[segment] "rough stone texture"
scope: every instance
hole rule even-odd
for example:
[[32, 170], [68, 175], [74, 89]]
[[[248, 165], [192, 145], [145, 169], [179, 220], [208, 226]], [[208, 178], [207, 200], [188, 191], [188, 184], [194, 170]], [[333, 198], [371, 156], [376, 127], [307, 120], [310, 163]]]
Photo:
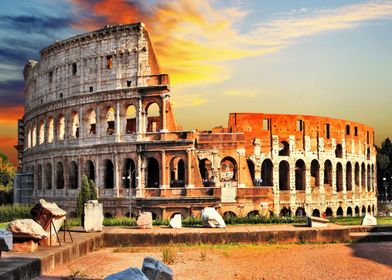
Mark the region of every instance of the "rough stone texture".
[[322, 218], [311, 216], [307, 216], [307, 223], [309, 227], [318, 228], [327, 227], [328, 225], [329, 220]]
[[99, 204], [97, 200], [91, 200], [84, 204], [84, 229], [88, 232], [102, 231], [103, 227], [103, 218], [104, 220], [103, 211], [103, 207], [101, 203], [100, 202]]
[[164, 264], [160, 261], [158, 261], [151, 257], [147, 257], [143, 259], [142, 271], [146, 276], [149, 280], [172, 280], [173, 278], [173, 273], [172, 269]]
[[377, 224], [377, 219], [373, 216], [372, 215], [367, 213], [364, 217], [362, 221], [362, 225], [367, 226], [376, 226]]
[[147, 278], [141, 270], [137, 268], [130, 268], [125, 270], [108, 276], [103, 279], [106, 280], [152, 280], [148, 278]]
[[173, 218], [171, 218], [170, 222], [170, 226], [173, 228], [182, 228], [182, 219], [181, 214], [175, 214]]
[[42, 227], [42, 226], [38, 224], [38, 223], [31, 219], [18, 219], [20, 220], [15, 220], [9, 223], [7, 229], [12, 232], [12, 233], [14, 237], [23, 238], [29, 238], [39, 240], [46, 238], [48, 235]]
[[223, 219], [220, 215], [215, 209], [215, 208], [210, 207], [206, 207], [202, 212], [201, 217], [202, 220], [204, 225], [213, 228], [224, 228], [226, 227], [225, 223]]
[[11, 232], [9, 231], [4, 229], [0, 229], [0, 251], [8, 251], [12, 250], [13, 244], [13, 237]]
[[153, 227], [152, 216], [151, 212], [141, 212], [137, 220], [137, 226], [142, 229], [150, 229]]
[[27, 241], [19, 243], [14, 243], [12, 251], [15, 252], [32, 252], [36, 251], [39, 245], [38, 243], [33, 240], [28, 240], [30, 241]]

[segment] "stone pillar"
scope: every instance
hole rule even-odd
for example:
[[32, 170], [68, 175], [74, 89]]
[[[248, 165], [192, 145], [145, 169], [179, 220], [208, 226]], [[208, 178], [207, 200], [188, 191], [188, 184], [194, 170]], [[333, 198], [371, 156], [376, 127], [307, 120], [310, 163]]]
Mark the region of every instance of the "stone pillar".
[[137, 167], [137, 174], [138, 178], [137, 183], [137, 196], [139, 197], [143, 197], [143, 193], [145, 178], [144, 170], [144, 166], [142, 158], [140, 154], [141, 153], [137, 153], [137, 157], [138, 157], [137, 161], [136, 165], [137, 163], [136, 169]]
[[[85, 117], [83, 115], [83, 107], [84, 106], [80, 105], [78, 115], [79, 113], [79, 139], [84, 139], [85, 138], [87, 134], [85, 130], [84, 125]], [[82, 141], [84, 140], [80, 140]]]
[[194, 187], [192, 179], [192, 166], [193, 150], [191, 149], [187, 149], [187, 183], [188, 183], [186, 187], [189, 188], [190, 188]]
[[136, 131], [138, 135], [138, 139], [139, 141], [141, 137], [140, 137], [143, 132], [144, 134], [143, 123], [143, 107], [141, 98], [138, 98], [138, 103], [136, 107]]
[[334, 162], [332, 162], [332, 180], [331, 184], [332, 188], [332, 193], [335, 194], [337, 193], [336, 178], [336, 163]]
[[119, 143], [120, 137], [120, 105], [119, 101], [116, 102], [115, 119], [115, 141]]
[[167, 184], [167, 180], [166, 164], [166, 157], [165, 152], [163, 149], [161, 152], [161, 180], [160, 187], [161, 189], [165, 189], [169, 186]]
[[55, 171], [56, 167], [55, 164], [54, 157], [51, 157], [52, 172], [51, 176], [52, 180], [51, 184], [52, 186], [52, 196], [55, 196], [55, 187], [56, 189], [55, 182], [56, 180], [55, 173], [56, 175]]
[[119, 197], [119, 193], [121, 180], [120, 171], [120, 160], [118, 154], [115, 153], [114, 156], [114, 182], [113, 197]]

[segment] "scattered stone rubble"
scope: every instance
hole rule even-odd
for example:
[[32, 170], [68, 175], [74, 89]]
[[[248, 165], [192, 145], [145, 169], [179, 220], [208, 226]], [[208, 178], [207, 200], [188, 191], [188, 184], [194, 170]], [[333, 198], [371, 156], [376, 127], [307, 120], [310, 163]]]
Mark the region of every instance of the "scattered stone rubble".
[[153, 225], [152, 217], [152, 213], [150, 212], [141, 212], [137, 220], [137, 224], [138, 228], [143, 229], [152, 229]]
[[376, 226], [377, 224], [377, 219], [375, 217], [368, 213], [367, 212], [362, 221], [362, 225], [365, 226]]
[[207, 207], [202, 210], [201, 218], [203, 222], [204, 226], [214, 228], [224, 228], [227, 226], [226, 225], [221, 215], [212, 207]]
[[175, 214], [173, 218], [171, 218], [170, 223], [169, 222], [171, 228], [182, 228], [182, 218], [181, 214]]
[[308, 227], [319, 228], [325, 227], [329, 226], [326, 224], [330, 221], [328, 220], [323, 218], [312, 216], [307, 216], [307, 223]]
[[101, 232], [103, 228], [103, 218], [104, 220], [103, 211], [103, 205], [96, 200], [89, 200], [88, 202], [84, 204], [84, 229], [88, 232]]

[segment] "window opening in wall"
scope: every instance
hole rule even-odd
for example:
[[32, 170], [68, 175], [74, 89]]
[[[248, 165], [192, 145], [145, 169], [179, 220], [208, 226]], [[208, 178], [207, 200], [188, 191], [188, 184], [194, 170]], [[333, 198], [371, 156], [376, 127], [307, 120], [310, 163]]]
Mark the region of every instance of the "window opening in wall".
[[75, 75], [77, 74], [77, 64], [76, 63], [72, 63], [72, 74]]
[[49, 83], [52, 83], [53, 79], [53, 72], [51, 71], [48, 73]]
[[136, 133], [136, 110], [135, 106], [131, 105], [129, 106], [128, 107], [126, 113], [126, 134]]
[[289, 144], [288, 142], [284, 141], [279, 144], [279, 156], [288, 156], [290, 155]]
[[52, 143], [53, 142], [54, 134], [54, 127], [53, 118], [51, 118], [53, 117], [49, 118], [48, 134], [48, 143]]
[[128, 80], [127, 83], [127, 87], [131, 87], [132, 81]]
[[89, 87], [89, 92], [92, 93], [93, 91], [93, 87]]
[[290, 172], [289, 163], [286, 161], [281, 161], [279, 164], [279, 190], [289, 190], [290, 188]]
[[151, 103], [147, 108], [147, 121], [148, 119], [147, 126], [147, 132], [157, 132], [160, 127], [160, 109], [157, 103]]
[[358, 127], [354, 127], [354, 136], [358, 136]]
[[305, 164], [303, 160], [299, 160], [296, 162], [295, 171], [295, 182], [296, 190], [305, 190]]
[[346, 125], [346, 135], [350, 135], [350, 125]]
[[107, 61], [107, 69], [112, 69], [113, 67], [113, 59], [112, 55], [110, 55], [106, 57]]
[[206, 187], [211, 187], [215, 186], [215, 179], [213, 173], [212, 164], [208, 159], [204, 159], [199, 161], [199, 168], [200, 174], [202, 178], [203, 186]]
[[325, 124], [325, 133], [326, 139], [330, 139], [330, 124]]
[[263, 130], [270, 130], [270, 120], [268, 119], [263, 119]]
[[303, 131], [303, 120], [297, 120], [296, 123], [296, 130], [299, 131]]
[[260, 185], [263, 186], [273, 186], [273, 164], [271, 160], [269, 159], [265, 159], [262, 164], [261, 169], [261, 180]]
[[113, 135], [115, 131], [115, 112], [113, 107], [110, 107], [108, 111], [106, 116], [107, 122], [107, 134], [109, 135]]
[[65, 132], [65, 120], [64, 116], [60, 116], [58, 120], [58, 140], [64, 140]]
[[59, 93], [59, 97], [62, 98], [63, 98], [63, 93]]
[[159, 165], [158, 161], [154, 158], [150, 158], [148, 162], [147, 171], [147, 187], [150, 188], [159, 188], [160, 182]]
[[94, 110], [92, 110], [89, 115], [89, 121], [90, 127], [89, 134], [94, 134], [95, 136], [96, 132], [96, 114]]
[[369, 144], [369, 137], [370, 139], [369, 135], [369, 131], [367, 131], [367, 144]]
[[75, 138], [79, 138], [79, 115], [75, 112], [73, 112], [72, 117], [72, 137]]

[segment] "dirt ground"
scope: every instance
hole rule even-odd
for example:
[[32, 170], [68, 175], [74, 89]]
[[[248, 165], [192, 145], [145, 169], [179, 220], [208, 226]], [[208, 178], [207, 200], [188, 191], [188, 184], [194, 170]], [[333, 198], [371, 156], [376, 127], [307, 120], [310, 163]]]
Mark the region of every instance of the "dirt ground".
[[71, 279], [67, 277], [77, 276], [77, 279], [101, 279], [108, 275], [115, 273], [130, 267], [141, 267], [144, 256], [150, 256], [162, 260], [164, 250], [175, 259], [173, 264], [168, 265], [173, 269], [175, 278], [189, 280], [206, 279], [325, 279], [392, 279], [392, 242], [382, 242], [380, 243], [333, 244], [299, 244], [245, 245], [213, 245], [156, 247], [152, 248], [138, 247], [107, 248], [94, 252], [52, 272], [48, 275], [38, 278], [42, 280], [55, 279]]

